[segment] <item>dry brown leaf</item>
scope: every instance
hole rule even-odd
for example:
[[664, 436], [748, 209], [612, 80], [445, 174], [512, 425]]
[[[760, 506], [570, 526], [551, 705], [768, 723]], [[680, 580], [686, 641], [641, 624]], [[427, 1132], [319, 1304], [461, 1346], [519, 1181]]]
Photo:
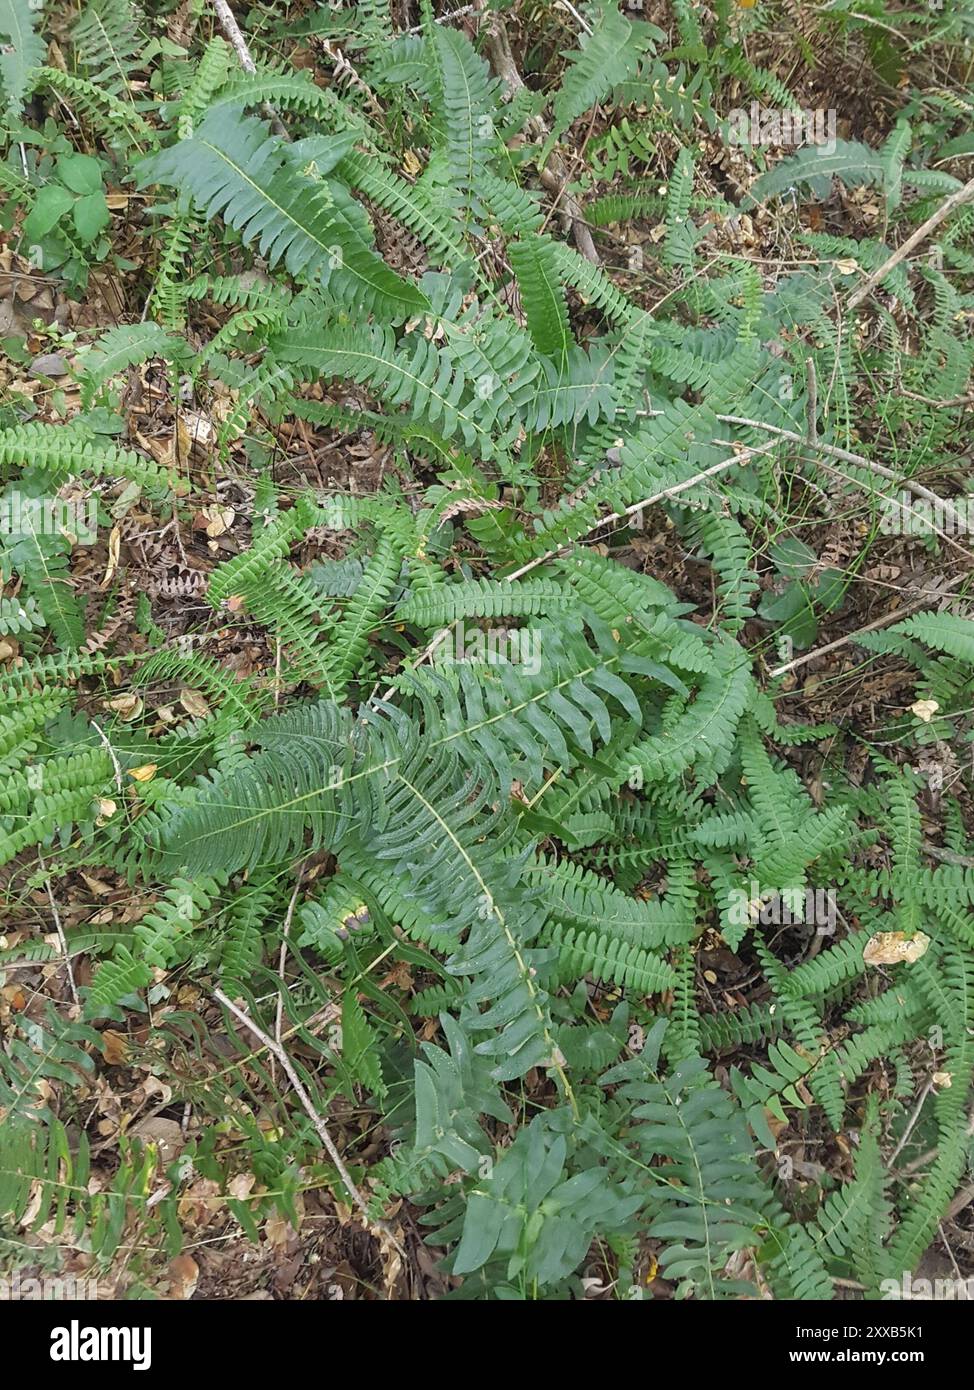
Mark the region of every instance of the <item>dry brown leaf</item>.
[[919, 719], [925, 723], [929, 723], [934, 715], [940, 708], [939, 704], [936, 700], [920, 699], [910, 707], [910, 711]]
[[206, 529], [207, 535], [212, 538], [225, 534], [233, 525], [236, 515], [235, 511], [231, 508], [208, 507], [203, 509], [204, 514], [210, 517]]
[[880, 966], [914, 962], [925, 954], [930, 944], [930, 938], [920, 931], [911, 938], [901, 931], [875, 933], [864, 946], [863, 959], [867, 965]]
[[199, 1268], [194, 1259], [189, 1255], [184, 1253], [173, 1258], [169, 1263], [169, 1272], [171, 1279], [171, 1298], [181, 1301], [191, 1299], [196, 1289], [199, 1277]]
[[128, 722], [134, 720], [143, 712], [144, 702], [137, 694], [122, 694], [105, 702], [105, 706], [118, 714], [120, 718]]
[[107, 1065], [120, 1065], [124, 1063], [128, 1054], [128, 1040], [126, 1036], [114, 1030], [106, 1029], [101, 1033], [102, 1045], [102, 1051]]
[[104, 880], [93, 876], [81, 871], [81, 876], [92, 892], [99, 896], [107, 896], [112, 890], [111, 885]]
[[108, 547], [108, 560], [104, 576], [99, 587], [103, 590], [108, 588], [118, 566], [120, 549], [121, 535], [121, 527], [117, 525], [112, 528], [109, 538]]
[[129, 1132], [147, 1144], [154, 1144], [158, 1149], [160, 1157], [165, 1164], [171, 1163], [178, 1155], [186, 1143], [180, 1125], [177, 1121], [161, 1116], [148, 1116], [133, 1126]]
[[209, 714], [210, 708], [205, 698], [200, 692], [187, 689], [180, 691], [179, 702], [182, 708], [194, 718], [202, 718]]
[[249, 1196], [256, 1182], [255, 1174], [249, 1172], [237, 1174], [229, 1181], [227, 1190], [230, 1196], [237, 1200], [243, 1201]]

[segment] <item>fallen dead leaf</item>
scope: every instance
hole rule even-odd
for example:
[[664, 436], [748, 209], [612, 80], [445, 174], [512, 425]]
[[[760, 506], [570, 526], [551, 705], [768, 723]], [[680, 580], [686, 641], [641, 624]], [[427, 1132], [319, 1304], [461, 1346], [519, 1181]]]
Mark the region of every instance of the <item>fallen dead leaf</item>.
[[880, 966], [914, 962], [925, 954], [930, 944], [930, 938], [920, 931], [911, 937], [900, 931], [875, 933], [866, 944], [863, 951], [863, 960], [868, 965]]
[[101, 1033], [102, 1043], [102, 1051], [107, 1065], [120, 1065], [124, 1063], [128, 1054], [128, 1040], [124, 1035], [114, 1030], [106, 1029]]
[[173, 1258], [169, 1263], [169, 1272], [171, 1279], [171, 1298], [181, 1301], [191, 1299], [196, 1289], [199, 1277], [199, 1268], [194, 1259], [189, 1255], [184, 1253]]
[[940, 708], [939, 704], [936, 700], [922, 699], [915, 702], [910, 708], [911, 712], [924, 723], [929, 723], [934, 715]]
[[104, 576], [99, 587], [103, 590], [108, 588], [115, 573], [119, 560], [121, 533], [120, 526], [116, 525], [112, 529], [109, 537], [108, 548], [108, 560]]
[[112, 891], [112, 887], [104, 880], [93, 876], [81, 871], [81, 876], [92, 892], [99, 896], [106, 896]]
[[254, 1173], [241, 1173], [236, 1175], [229, 1181], [227, 1190], [230, 1196], [237, 1200], [245, 1200], [249, 1195], [255, 1185], [256, 1179]]
[[106, 707], [117, 713], [121, 719], [129, 722], [137, 718], [143, 712], [144, 702], [140, 696], [133, 694], [124, 694], [114, 697], [106, 702]]
[[180, 692], [179, 701], [182, 708], [194, 718], [202, 718], [209, 714], [210, 708], [202, 694], [196, 691], [185, 689]]
[[165, 1164], [172, 1162], [183, 1148], [185, 1143], [180, 1125], [177, 1121], [161, 1116], [149, 1116], [134, 1125], [129, 1132], [144, 1143], [155, 1145], [158, 1149], [160, 1157]]

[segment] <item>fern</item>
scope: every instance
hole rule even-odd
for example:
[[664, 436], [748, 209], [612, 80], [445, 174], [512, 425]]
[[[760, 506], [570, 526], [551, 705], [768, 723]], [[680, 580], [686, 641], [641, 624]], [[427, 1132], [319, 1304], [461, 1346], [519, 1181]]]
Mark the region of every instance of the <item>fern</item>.
[[0, 59], [0, 77], [8, 115], [16, 122], [24, 101], [36, 79], [36, 71], [44, 61], [45, 45], [37, 29], [42, 13], [42, 7], [27, 0], [3, 0], [0, 4], [0, 36], [4, 41]]
[[211, 218], [221, 214], [275, 264], [282, 261], [289, 273], [326, 285], [340, 301], [389, 318], [402, 318], [426, 306], [425, 296], [392, 272], [370, 247], [366, 218], [342, 185], [324, 177], [348, 149], [348, 141], [340, 138], [315, 153], [313, 177], [301, 170], [280, 139], [269, 134], [266, 124], [228, 108], [213, 108], [189, 138], [148, 159], [142, 167], [143, 182], [168, 183], [190, 193]]
[[[418, 26], [381, 0], [298, 18], [260, 12], [247, 65], [194, 4], [160, 18], [120, 0], [87, 0], [66, 20], [9, 0], [0, 9], [0, 94], [7, 116], [0, 170], [16, 314], [55, 316], [6, 338], [11, 386], [0, 423], [0, 797], [5, 1037], [0, 1062], [0, 1222], [44, 1262], [71, 1246], [138, 1296], [155, 1252], [175, 1253], [201, 1202], [255, 1239], [271, 1213], [299, 1229], [306, 1188], [366, 1207], [368, 1224], [410, 1216], [440, 1260], [451, 1299], [575, 1299], [592, 1294], [593, 1265], [612, 1297], [638, 1293], [658, 1260], [657, 1296], [826, 1300], [855, 1285], [873, 1299], [934, 1243], [969, 1162], [974, 874], [965, 794], [974, 622], [939, 603], [932, 573], [906, 618], [884, 624], [861, 605], [887, 592], [911, 547], [941, 557], [937, 533], [886, 541], [873, 466], [944, 492], [962, 464], [974, 220], [962, 207], [927, 246], [894, 266], [853, 330], [845, 296], [961, 185], [969, 102], [924, 82], [876, 149], [848, 140], [778, 156], [720, 152], [724, 103], [742, 90], [793, 110], [792, 70], [761, 8], [673, 4], [666, 30], [609, 1], [466, 22], [421, 3]], [[177, 1162], [130, 1140], [93, 1145], [93, 1106], [120, 1051], [183, 1124]], [[836, 8], [800, 26], [799, 59], [821, 62], [821, 33], [877, 45], [888, 30]], [[767, 199], [809, 191], [827, 207], [783, 261], [789, 217], [743, 216]], [[897, 14], [912, 58], [959, 17]], [[45, 341], [67, 361], [60, 381], [32, 374]], [[336, 1137], [350, 1175], [322, 1157], [322, 1124]], [[208, 1043], [214, 982], [232, 1007]], [[49, 519], [66, 502], [87, 507], [86, 528]]]

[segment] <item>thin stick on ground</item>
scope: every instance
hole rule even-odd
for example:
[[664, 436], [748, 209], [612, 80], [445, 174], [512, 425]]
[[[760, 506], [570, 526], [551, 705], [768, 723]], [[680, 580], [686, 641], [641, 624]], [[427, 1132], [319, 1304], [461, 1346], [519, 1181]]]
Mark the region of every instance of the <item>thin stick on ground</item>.
[[[250, 75], [256, 74], [257, 69], [246, 40], [226, 0], [212, 0], [214, 10], [218, 22], [225, 36], [233, 49], [242, 68]], [[275, 133], [287, 139], [287, 133], [275, 108], [265, 101], [261, 108], [264, 114], [270, 121]]]
[[903, 1133], [888, 1161], [887, 1166], [891, 1170], [896, 1160], [906, 1145], [917, 1123], [924, 1104], [933, 1087], [933, 1079], [927, 1079], [911, 1113]]
[[65, 967], [69, 990], [74, 1004], [78, 1004], [80, 1000], [74, 976], [69, 949], [66, 936], [54, 896], [47, 870], [40, 852], [38, 852], [38, 860], [45, 877], [45, 884], [52, 916]]
[[[896, 472], [861, 455], [785, 429], [748, 418], [720, 414], [716, 418], [722, 422], [756, 429], [861, 467], [885, 479], [895, 482], [903, 489], [930, 502], [959, 530], [966, 529], [963, 520], [949, 502], [922, 484], [900, 478]], [[734, 455], [680, 483], [652, 495], [630, 506], [621, 513], [612, 513], [600, 518], [585, 532], [570, 543], [547, 551], [504, 577], [507, 582], [518, 580], [550, 560], [565, 553], [591, 533], [613, 523], [629, 519], [649, 506], [672, 498], [734, 465], [745, 464], [753, 457], [767, 452], [769, 446], [735, 446], [729, 441], [715, 440], [714, 443], [739, 449]], [[817, 655], [827, 652], [852, 640], [853, 634], [774, 670], [771, 675], [783, 674]], [[412, 665], [413, 669], [424, 664], [449, 637], [449, 629], [444, 628], [427, 646]], [[878, 621], [877, 627], [925, 606], [921, 602]], [[932, 527], [940, 537], [966, 554], [946, 533]], [[390, 686], [381, 697], [384, 702], [395, 693], [395, 686]], [[840, 472], [839, 476], [861, 487], [857, 479]], [[874, 625], [868, 625], [862, 632], [870, 631]]]
[[818, 408], [817, 379], [815, 363], [813, 358], [809, 357], [806, 361], [807, 389], [806, 440], [811, 447], [815, 447], [817, 443], [817, 422]]
[[301, 875], [299, 872], [288, 906], [283, 924], [282, 935], [278, 966], [278, 973], [280, 984], [277, 1001], [275, 1024], [275, 1039], [280, 1047], [282, 1043], [283, 1019], [284, 976], [290, 936], [290, 930], [297, 900], [301, 887]]
[[232, 47], [242, 67], [250, 74], [256, 73], [256, 67], [245, 38], [226, 0], [212, 0], [215, 13], [221, 28]]
[[271, 1037], [254, 1022], [246, 1012], [235, 1003], [219, 988], [213, 990], [213, 997], [222, 1005], [267, 1048], [280, 1063], [324, 1147], [332, 1161], [350, 1197], [362, 1215], [369, 1229], [380, 1232], [383, 1238], [391, 1243], [400, 1255], [404, 1255], [404, 1251], [384, 1223], [373, 1222], [366, 1202], [351, 1176], [346, 1165], [323, 1120], [316, 1110], [288, 1054], [281, 1043]]
[[888, 480], [892, 481], [905, 490], [934, 504], [949, 521], [960, 531], [966, 530], [966, 524], [950, 503], [928, 488], [912, 479], [902, 479], [895, 471], [864, 456], [818, 440], [812, 445], [811, 440], [793, 431], [748, 418], [721, 414], [716, 417], [722, 422], [756, 429], [799, 444], [814, 448], [818, 453], [860, 466]]
[[900, 387], [900, 394], [909, 399], [915, 400], [939, 409], [952, 408], [974, 404], [974, 393], [967, 393], [946, 399], [935, 399]]
[[[743, 466], [754, 456], [767, 452], [767, 446], [742, 448], [731, 457], [720, 462], [684, 481], [662, 490], [628, 507], [621, 513], [611, 513], [600, 519], [585, 534], [616, 522], [628, 519], [642, 512], [646, 507], [672, 498], [736, 464]], [[524, 565], [506, 577], [509, 582], [519, 579], [537, 567], [572, 548], [566, 545], [551, 550]]]
[[[552, 150], [539, 174], [539, 179], [546, 191], [553, 193], [562, 203], [571, 222], [573, 235], [579, 253], [590, 262], [599, 265], [601, 261], [580, 205], [566, 190], [569, 179], [569, 173], [557, 152]], [[494, 72], [504, 81], [511, 96], [516, 95], [525, 85], [515, 62], [505, 24], [499, 15], [489, 17], [490, 28], [485, 39], [485, 49]], [[532, 138], [545, 140], [549, 133], [548, 126], [540, 115], [529, 117], [525, 127]]]
[[[929, 605], [930, 601], [929, 597], [924, 597], [910, 604], [904, 605], [852, 632], [769, 671], [769, 675], [773, 678], [786, 674], [818, 658], [853, 642], [857, 637], [885, 627], [899, 619], [907, 617]], [[948, 591], [945, 587], [944, 594]]]
[[874, 271], [868, 276], [861, 286], [850, 295], [846, 305], [849, 310], [855, 309], [887, 275], [893, 269], [899, 264], [958, 207], [974, 199], [974, 178], [960, 188], [951, 193], [933, 214], [894, 252]]
[[[745, 465], [752, 456], [767, 452], [768, 446], [748, 448], [742, 448], [731, 457], [716, 464], [696, 475], [634, 504], [621, 513], [612, 513], [598, 519], [585, 535], [616, 522], [625, 520], [657, 502], [673, 497], [736, 464]], [[549, 560], [569, 551], [582, 537], [575, 541], [544, 553], [504, 577], [504, 582], [512, 582], [521, 578]], [[450, 636], [450, 628], [444, 628], [429, 643], [409, 669], [415, 669], [424, 664]], [[396, 686], [390, 686], [380, 698], [385, 702], [395, 693]]]

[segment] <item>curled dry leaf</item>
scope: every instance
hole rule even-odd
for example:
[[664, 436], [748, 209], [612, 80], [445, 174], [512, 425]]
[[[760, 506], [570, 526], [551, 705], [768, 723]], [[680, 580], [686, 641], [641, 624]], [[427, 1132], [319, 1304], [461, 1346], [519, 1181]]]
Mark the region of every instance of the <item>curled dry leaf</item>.
[[192, 1298], [197, 1286], [199, 1275], [199, 1269], [194, 1259], [189, 1255], [184, 1253], [173, 1258], [169, 1263], [169, 1272], [171, 1280], [170, 1293], [173, 1299], [182, 1301]]
[[148, 1116], [133, 1126], [129, 1132], [146, 1144], [156, 1145], [163, 1164], [171, 1163], [178, 1155], [185, 1143], [180, 1124], [176, 1121], [162, 1116]]
[[210, 708], [206, 700], [201, 693], [187, 689], [180, 691], [179, 702], [182, 708], [190, 715], [195, 718], [202, 718], [209, 714]]
[[864, 946], [863, 959], [867, 965], [882, 966], [914, 962], [925, 954], [930, 944], [930, 938], [920, 931], [911, 937], [900, 931], [875, 933]]
[[111, 1066], [124, 1064], [128, 1054], [128, 1040], [124, 1035], [114, 1030], [106, 1029], [101, 1033], [102, 1052], [107, 1064]]
[[929, 723], [934, 715], [940, 708], [939, 704], [936, 700], [920, 699], [913, 704], [910, 708], [911, 712], [924, 723]]
[[144, 705], [142, 698], [134, 694], [123, 694], [106, 701], [106, 707], [117, 713], [122, 720], [130, 722], [137, 718], [143, 711]]
[[108, 548], [108, 558], [105, 573], [99, 587], [103, 590], [108, 588], [118, 566], [120, 550], [121, 532], [120, 526], [116, 525], [112, 529], [109, 537]]
[[215, 538], [224, 534], [232, 527], [236, 514], [233, 508], [210, 505], [201, 509], [198, 519], [200, 529], [204, 529], [208, 537]]

